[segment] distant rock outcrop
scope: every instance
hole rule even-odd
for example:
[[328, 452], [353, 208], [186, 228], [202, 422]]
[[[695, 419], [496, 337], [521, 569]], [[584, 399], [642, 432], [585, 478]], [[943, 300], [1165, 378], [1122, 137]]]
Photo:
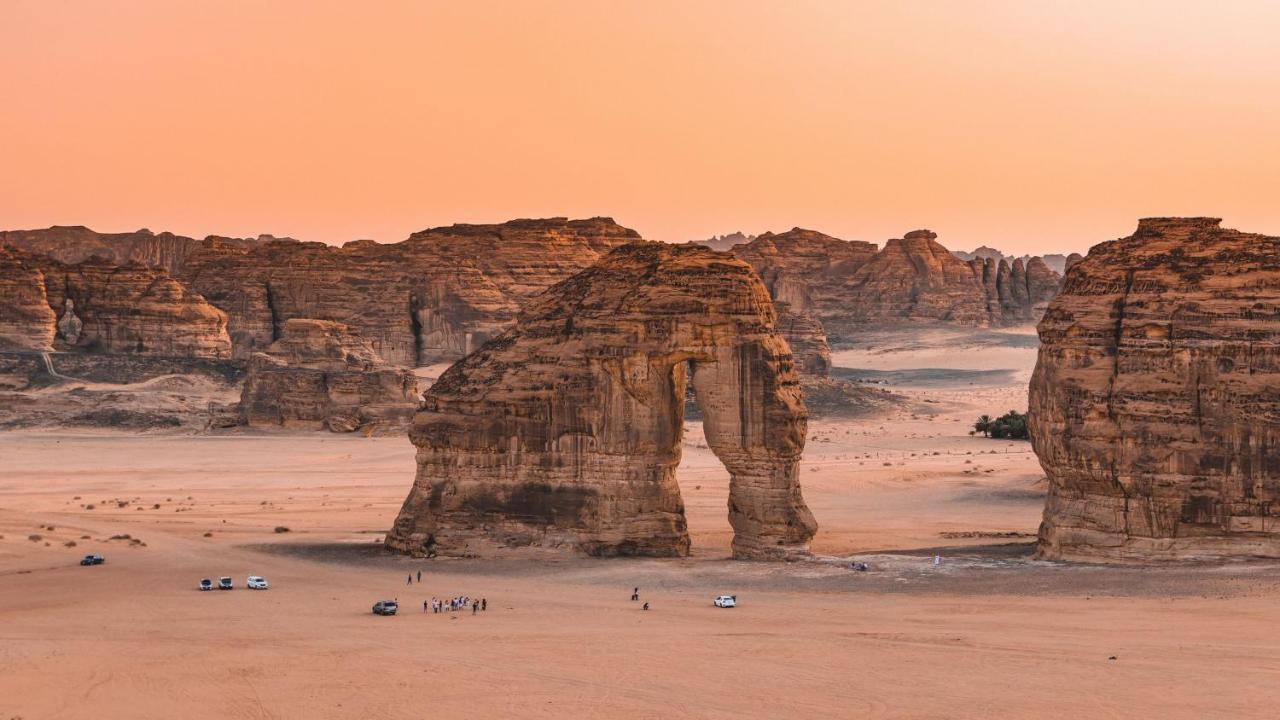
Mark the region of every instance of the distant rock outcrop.
[[48, 302], [43, 271], [37, 262], [33, 262], [22, 255], [0, 247], [0, 350], [7, 349], [45, 351], [52, 350], [57, 330], [57, 317]]
[[783, 312], [816, 319], [831, 342], [837, 345], [855, 342], [861, 330], [886, 324], [935, 322], [971, 326], [1008, 326], [1036, 320], [1056, 291], [1060, 278], [1038, 257], [1029, 261], [979, 258], [964, 262], [936, 241], [936, 234], [926, 230], [913, 231], [900, 239], [889, 239], [882, 250], [870, 243], [842, 240], [798, 227], [785, 233], [761, 235], [750, 243], [735, 247], [733, 252], [756, 268]]
[[1097, 245], [1068, 271], [1064, 286], [1039, 325], [1041, 349], [1030, 389], [1030, 427], [1036, 451], [1050, 483], [1040, 535], [1039, 556], [1050, 559], [1141, 561], [1209, 557], [1280, 556], [1280, 238], [1223, 229], [1214, 218], [1151, 218], [1142, 220], [1133, 236]]
[[200, 359], [229, 359], [231, 352], [226, 315], [159, 269], [133, 265], [119, 266], [98, 258], [75, 264], [65, 264], [46, 257], [0, 248], [0, 336], [9, 348], [41, 351], [72, 348], [97, 352]]
[[458, 225], [423, 231], [392, 245], [359, 240], [340, 247], [293, 241], [268, 241], [247, 249], [209, 238], [187, 256], [182, 273], [184, 281], [228, 313], [236, 355], [243, 357], [274, 342], [284, 321], [294, 318], [315, 318], [343, 322], [368, 340], [387, 362], [408, 367], [464, 356], [510, 325], [521, 304], [533, 295], [596, 261], [614, 247], [640, 238], [638, 234], [605, 218], [574, 220], [555, 218], [543, 220], [517, 220], [497, 225]]
[[803, 553], [816, 525], [801, 496], [796, 467], [804, 445], [807, 417], [791, 353], [775, 329], [774, 306], [752, 268], [731, 256], [698, 246], [633, 243], [612, 251], [605, 259], [530, 301], [516, 325], [451, 367], [429, 391], [409, 433], [419, 452], [417, 479], [385, 543], [389, 548], [415, 554], [473, 554], [503, 546], [569, 546], [593, 555], [685, 555], [690, 547], [675, 470], [680, 458], [686, 381], [691, 382], [702, 414], [707, 442], [730, 472], [729, 520], [734, 529], [734, 555], [741, 558], [777, 558]]
[[326, 429], [336, 432], [348, 432], [363, 429], [389, 429], [406, 425], [417, 408], [417, 379], [410, 370], [386, 365], [368, 341], [355, 335], [347, 326], [336, 322], [306, 319], [290, 319], [281, 324], [281, 337], [263, 352], [255, 353], [250, 359], [239, 410], [242, 424], [303, 429]]
[[[0, 231], [0, 245], [51, 258], [66, 264], [75, 264], [96, 258], [113, 265], [140, 265], [150, 268], [161, 268], [173, 276], [181, 269], [187, 255], [201, 242], [192, 238], [165, 232], [157, 234], [145, 229], [129, 233], [99, 233], [83, 226], [54, 226], [46, 229]], [[223, 242], [248, 247], [259, 242], [254, 240], [223, 238]]]

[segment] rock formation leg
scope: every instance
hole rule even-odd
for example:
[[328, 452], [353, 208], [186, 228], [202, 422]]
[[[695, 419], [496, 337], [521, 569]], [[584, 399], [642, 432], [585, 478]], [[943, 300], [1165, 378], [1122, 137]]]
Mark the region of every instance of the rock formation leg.
[[777, 374], [763, 370], [763, 366], [778, 365], [781, 351], [775, 345], [762, 342], [717, 350], [715, 362], [694, 362], [693, 383], [695, 396], [704, 417], [704, 430], [709, 446], [730, 472], [729, 519], [734, 530], [733, 553], [737, 559], [778, 559], [807, 554], [809, 541], [816, 532], [817, 523], [804, 502], [798, 479], [798, 465], [805, 441], [806, 423], [798, 382], [779, 382]]

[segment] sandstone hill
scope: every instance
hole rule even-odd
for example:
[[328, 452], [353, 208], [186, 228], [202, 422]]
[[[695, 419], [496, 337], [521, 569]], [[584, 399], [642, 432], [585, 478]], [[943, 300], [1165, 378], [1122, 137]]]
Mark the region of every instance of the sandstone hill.
[[775, 328], [775, 313], [767, 291], [750, 267], [732, 256], [699, 246], [634, 243], [618, 248], [590, 268], [559, 283], [529, 303], [516, 325], [452, 366], [429, 391], [409, 433], [418, 450], [417, 479], [386, 541], [389, 548], [415, 554], [478, 554], [509, 546], [573, 547], [592, 555], [685, 555], [690, 545], [675, 470], [680, 458], [685, 386], [690, 381], [703, 415], [707, 442], [731, 473], [729, 506], [736, 558], [771, 558], [803, 553], [816, 525], [801, 496], [796, 468], [805, 442], [807, 417], [791, 353]]
[[1030, 388], [1030, 426], [1036, 451], [1049, 480], [1049, 494], [1040, 533], [1039, 555], [1049, 559], [1139, 561], [1211, 557], [1280, 556], [1280, 306], [1280, 238], [1223, 229], [1214, 218], [1151, 218], [1142, 220], [1133, 236], [1101, 244], [1069, 269], [1062, 291], [1051, 304], [1039, 327], [1041, 350]]

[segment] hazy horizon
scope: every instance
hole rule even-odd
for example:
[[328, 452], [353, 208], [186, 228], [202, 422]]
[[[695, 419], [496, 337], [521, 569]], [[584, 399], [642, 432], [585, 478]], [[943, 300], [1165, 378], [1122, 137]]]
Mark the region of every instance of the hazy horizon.
[[674, 242], [803, 226], [846, 239], [878, 242], [929, 227], [953, 251], [988, 245], [1010, 254], [1074, 252], [1132, 232], [1139, 216], [1210, 215], [1244, 231], [1280, 233], [1280, 210], [1270, 192], [1280, 185], [1280, 137], [1270, 125], [1280, 105], [1279, 7], [1261, 2], [1070, 3], [742, 3], [546, 4], [384, 2], [372, 9], [327, 2], [172, 4], [144, 0], [107, 4], [14, 0], [0, 6], [0, 91], [8, 110], [0, 116], [0, 229], [85, 225], [100, 231], [165, 230], [191, 236], [268, 234], [337, 243], [363, 237], [392, 243], [426, 227], [527, 217], [610, 217], [652, 239]]

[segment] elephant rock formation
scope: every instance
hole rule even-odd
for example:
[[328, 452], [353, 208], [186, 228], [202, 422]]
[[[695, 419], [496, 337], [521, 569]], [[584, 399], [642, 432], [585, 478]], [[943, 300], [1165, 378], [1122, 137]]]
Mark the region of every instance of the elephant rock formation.
[[527, 304], [516, 325], [451, 367], [429, 391], [409, 433], [417, 449], [417, 479], [386, 541], [388, 548], [414, 554], [476, 554], [506, 546], [574, 547], [591, 555], [687, 555], [689, 540], [675, 471], [680, 459], [686, 381], [692, 383], [709, 445], [731, 473], [729, 519], [734, 530], [733, 553], [737, 558], [778, 558], [803, 554], [817, 526], [801, 495], [797, 473], [808, 420], [791, 352], [775, 328], [775, 313], [767, 290], [747, 263], [704, 247], [639, 242], [619, 247], [594, 266], [557, 284]]

